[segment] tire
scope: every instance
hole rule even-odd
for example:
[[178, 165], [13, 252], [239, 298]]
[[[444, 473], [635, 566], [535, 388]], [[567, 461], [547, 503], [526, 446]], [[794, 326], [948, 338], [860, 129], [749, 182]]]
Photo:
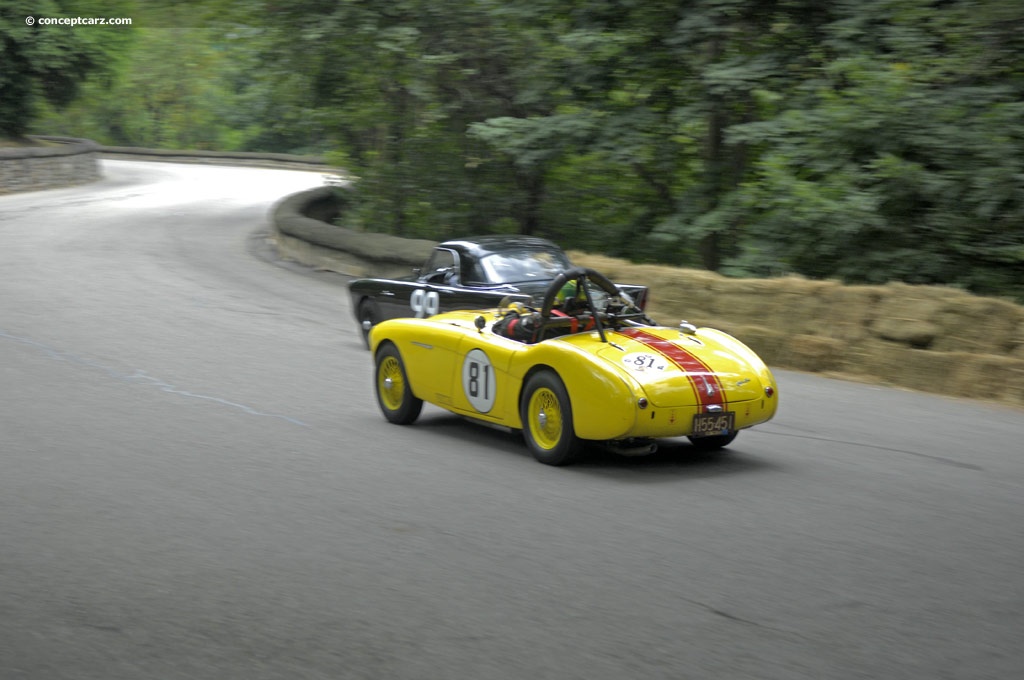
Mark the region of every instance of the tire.
[[574, 431], [571, 405], [567, 391], [561, 379], [551, 370], [537, 372], [527, 380], [522, 396], [520, 410], [525, 442], [536, 459], [542, 463], [555, 466], [565, 465], [575, 461], [579, 455], [581, 444]]
[[369, 340], [369, 334], [370, 330], [377, 322], [373, 301], [365, 299], [360, 302], [358, 309], [358, 323], [365, 347], [369, 349], [370, 345]]
[[403, 425], [414, 423], [421, 411], [424, 402], [413, 395], [401, 357], [396, 346], [389, 342], [382, 345], [376, 354], [375, 367], [375, 390], [378, 404], [385, 418], [391, 423]]
[[719, 450], [729, 445], [736, 437], [739, 432], [733, 432], [726, 435], [720, 435], [704, 437], [687, 437], [698, 452], [711, 452]]

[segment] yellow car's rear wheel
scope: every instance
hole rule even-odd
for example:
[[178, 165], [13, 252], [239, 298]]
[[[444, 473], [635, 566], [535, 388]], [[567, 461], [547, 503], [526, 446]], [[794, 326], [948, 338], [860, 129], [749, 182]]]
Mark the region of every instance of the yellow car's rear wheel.
[[737, 436], [738, 432], [732, 432], [726, 435], [717, 435], [702, 437], [688, 437], [695, 449], [701, 452], [710, 452], [717, 451], [729, 445]]
[[388, 341], [379, 348], [376, 355], [376, 376], [375, 385], [378, 404], [386, 419], [394, 424], [409, 424], [417, 419], [424, 403], [413, 395], [401, 357], [396, 347]]
[[567, 391], [561, 379], [552, 371], [545, 370], [534, 374], [527, 380], [523, 393], [521, 405], [521, 416], [525, 441], [537, 460], [548, 465], [565, 465], [576, 459], [580, 449], [580, 442], [574, 433], [572, 410]]

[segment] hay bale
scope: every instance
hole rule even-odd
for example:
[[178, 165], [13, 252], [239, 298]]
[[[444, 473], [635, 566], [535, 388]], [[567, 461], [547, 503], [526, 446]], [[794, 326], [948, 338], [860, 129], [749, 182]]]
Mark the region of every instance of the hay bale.
[[702, 324], [722, 331], [731, 335], [749, 347], [764, 361], [769, 365], [780, 366], [784, 365], [784, 358], [788, 351], [788, 336], [777, 330], [761, 326], [730, 323], [726, 322]]
[[977, 297], [962, 292], [945, 299], [933, 318], [941, 330], [932, 349], [940, 351], [969, 351], [990, 354], [1010, 354], [1018, 343], [1017, 338], [1018, 329], [1024, 319], [1024, 314], [1018, 306], [1005, 300]]
[[846, 343], [835, 339], [812, 335], [799, 334], [789, 337], [782, 362], [788, 367], [811, 372], [825, 372], [835, 370], [841, 365]]
[[1000, 401], [1024, 405], [1024, 359], [993, 355], [962, 353], [952, 353], [962, 358], [952, 376], [950, 393], [965, 397]]
[[813, 330], [804, 331], [819, 334], [853, 343], [859, 342], [869, 337], [869, 325], [885, 292], [882, 286], [845, 286], [835, 281], [833, 286], [823, 291], [823, 312], [818, 318], [806, 320]]
[[886, 285], [873, 318], [868, 319], [867, 327], [872, 336], [891, 342], [903, 344], [916, 349], [927, 349], [934, 341], [941, 330], [932, 321], [944, 304], [948, 289], [935, 287], [915, 286], [899, 283], [891, 283]]
[[847, 357], [844, 369], [852, 373], [871, 376], [883, 383], [924, 391], [947, 393], [952, 394], [949, 378], [958, 370], [965, 360], [964, 356], [959, 353], [943, 353], [901, 346], [886, 342], [875, 340], [865, 343]]
[[804, 330], [803, 318], [812, 317], [821, 312], [821, 301], [815, 294], [815, 284], [795, 276], [777, 280], [753, 279], [725, 279], [713, 283], [711, 291], [712, 295], [710, 302], [712, 312], [720, 316], [743, 318], [758, 325], [779, 330], [798, 331]]
[[884, 340], [901, 344], [918, 349], [925, 349], [930, 348], [941, 331], [938, 325], [931, 322], [909, 318], [898, 318], [886, 317], [874, 321], [871, 326], [872, 331], [875, 336]]

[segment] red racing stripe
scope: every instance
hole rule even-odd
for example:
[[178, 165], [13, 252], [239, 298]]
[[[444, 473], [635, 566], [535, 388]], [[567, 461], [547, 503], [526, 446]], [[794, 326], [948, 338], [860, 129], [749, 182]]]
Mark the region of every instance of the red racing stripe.
[[686, 374], [692, 385], [702, 412], [707, 411], [709, 406], [718, 405], [727, 410], [727, 402], [722, 384], [718, 377], [700, 358], [681, 347], [643, 329], [633, 328], [617, 331], [635, 340], [656, 351], [674, 364]]

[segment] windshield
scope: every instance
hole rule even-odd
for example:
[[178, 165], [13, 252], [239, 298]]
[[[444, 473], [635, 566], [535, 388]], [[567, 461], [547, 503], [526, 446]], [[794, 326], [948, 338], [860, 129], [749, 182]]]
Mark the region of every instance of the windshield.
[[493, 284], [518, 283], [539, 280], [551, 280], [571, 265], [564, 253], [545, 250], [521, 249], [491, 254], [483, 258], [480, 263], [486, 281]]

